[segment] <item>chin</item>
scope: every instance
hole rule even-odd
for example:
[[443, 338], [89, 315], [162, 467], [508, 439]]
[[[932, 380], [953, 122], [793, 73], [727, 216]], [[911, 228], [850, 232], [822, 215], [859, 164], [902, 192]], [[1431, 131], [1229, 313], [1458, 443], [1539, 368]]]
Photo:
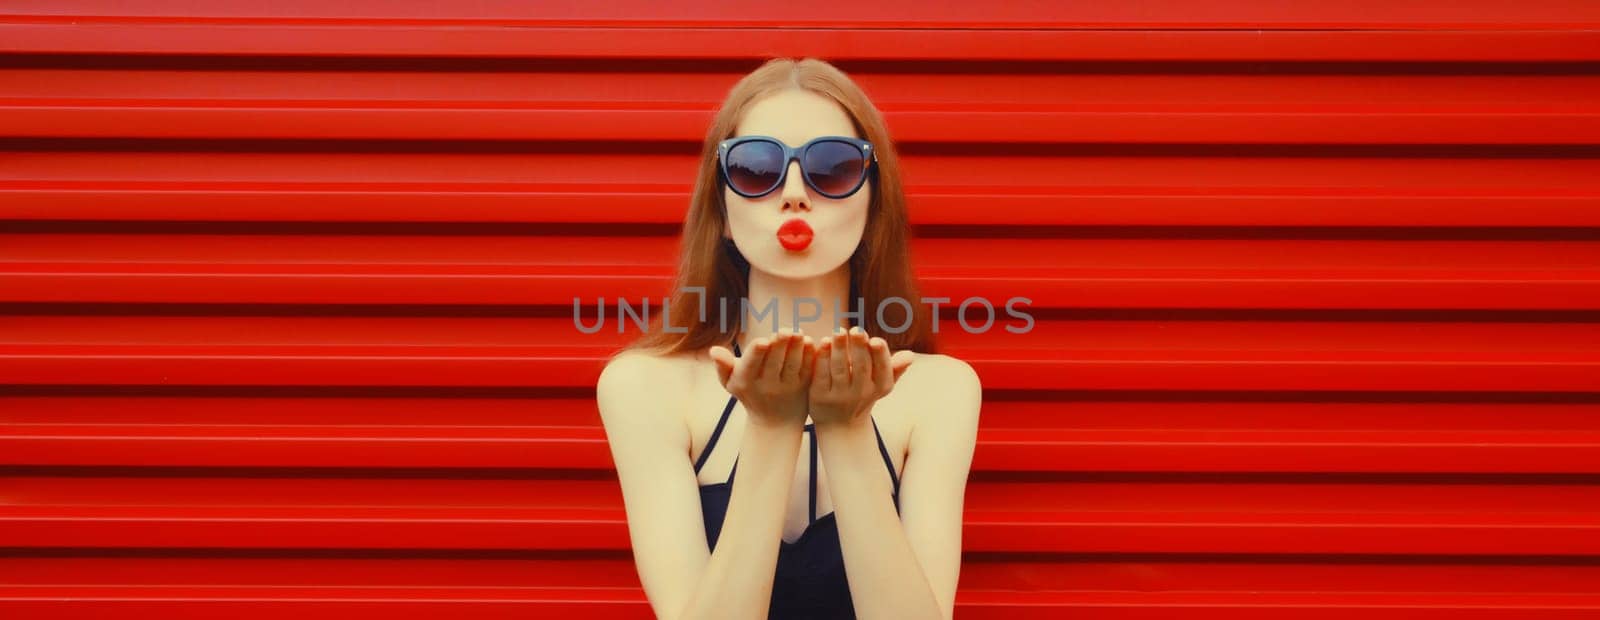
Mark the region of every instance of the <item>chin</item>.
[[803, 280], [817, 278], [836, 271], [848, 260], [848, 256], [830, 256], [818, 252], [813, 248], [797, 253], [780, 248], [765, 261], [752, 262], [752, 266], [774, 277], [796, 280]]
[[762, 268], [761, 271], [773, 277], [791, 280], [802, 281], [817, 278], [830, 273], [833, 269], [826, 269], [808, 265], [791, 264], [789, 265], [780, 265], [770, 268]]

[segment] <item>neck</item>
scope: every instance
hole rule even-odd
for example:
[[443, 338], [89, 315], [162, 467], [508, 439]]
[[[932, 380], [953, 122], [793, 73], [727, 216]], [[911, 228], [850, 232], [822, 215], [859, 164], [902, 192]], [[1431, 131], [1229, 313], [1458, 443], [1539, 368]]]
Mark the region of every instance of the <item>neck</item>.
[[748, 290], [748, 310], [744, 311], [743, 333], [738, 341], [742, 349], [747, 350], [749, 342], [757, 338], [774, 336], [778, 331], [793, 332], [798, 321], [800, 332], [817, 341], [833, 335], [836, 326], [847, 328], [852, 324], [863, 324], [862, 317], [846, 317], [843, 313], [859, 310], [856, 300], [848, 299], [850, 290], [850, 266], [847, 262], [834, 271], [814, 278], [797, 280], [778, 277], [755, 269], [750, 270]]

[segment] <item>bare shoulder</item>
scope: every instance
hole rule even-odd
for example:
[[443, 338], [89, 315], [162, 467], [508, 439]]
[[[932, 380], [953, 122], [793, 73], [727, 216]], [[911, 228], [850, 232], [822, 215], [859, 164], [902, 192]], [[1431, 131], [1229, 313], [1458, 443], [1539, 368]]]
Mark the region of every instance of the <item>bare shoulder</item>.
[[904, 381], [912, 378], [913, 371], [917, 371], [915, 380], [931, 388], [939, 388], [942, 393], [949, 394], [951, 390], [961, 391], [966, 390], [981, 390], [981, 382], [979, 376], [969, 363], [959, 358], [944, 354], [934, 353], [917, 353], [911, 366], [901, 378]]
[[619, 353], [605, 364], [597, 386], [604, 389], [618, 389], [632, 391], [643, 389], [670, 389], [688, 386], [694, 357], [689, 354], [664, 355], [638, 350], [627, 350]]
[[959, 436], [975, 434], [982, 397], [982, 384], [979, 376], [970, 364], [962, 359], [944, 354], [918, 353], [911, 366], [897, 383], [895, 389], [906, 388], [911, 399], [911, 410], [919, 413], [913, 416], [912, 435], [914, 439], [919, 434], [925, 437], [932, 435]]
[[688, 357], [676, 355], [661, 355], [643, 351], [629, 350], [620, 353], [607, 362], [598, 377], [596, 392], [601, 414], [608, 426], [625, 418], [632, 427], [634, 422], [644, 422], [646, 426], [658, 426], [667, 422], [675, 422], [682, 426], [681, 409], [692, 383], [691, 365]]

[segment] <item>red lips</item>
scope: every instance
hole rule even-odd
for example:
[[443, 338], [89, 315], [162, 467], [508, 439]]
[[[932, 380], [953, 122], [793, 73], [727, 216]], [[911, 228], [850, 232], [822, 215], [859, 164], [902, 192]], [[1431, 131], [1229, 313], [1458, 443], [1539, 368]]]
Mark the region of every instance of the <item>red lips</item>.
[[780, 226], [777, 232], [777, 236], [781, 244], [790, 251], [797, 251], [804, 250], [811, 243], [813, 236], [812, 228], [802, 219], [794, 218], [786, 221]]

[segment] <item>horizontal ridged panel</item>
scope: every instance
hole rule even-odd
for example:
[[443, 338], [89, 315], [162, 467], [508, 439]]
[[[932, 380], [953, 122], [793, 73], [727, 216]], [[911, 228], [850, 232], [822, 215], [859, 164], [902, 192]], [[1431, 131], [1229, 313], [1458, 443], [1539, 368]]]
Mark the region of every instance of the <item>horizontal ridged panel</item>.
[[[1000, 239], [934, 238], [919, 241], [921, 295], [953, 312], [968, 298], [989, 299], [998, 319], [1011, 319], [1004, 305], [1014, 297], [1017, 315], [1039, 308], [1172, 308], [1600, 310], [1600, 241], [1191, 239]], [[5, 274], [13, 285], [0, 293], [0, 301], [156, 303], [392, 304], [523, 304], [552, 306], [605, 303], [613, 319], [620, 299], [637, 308], [650, 298], [656, 312], [672, 286], [674, 238], [479, 236], [468, 246], [453, 237], [402, 235], [373, 237], [296, 234], [261, 235], [194, 234], [94, 235], [0, 235]], [[973, 307], [970, 322], [980, 324], [982, 308]]]
[[[965, 329], [959, 321], [942, 321], [939, 333], [947, 351], [978, 368], [988, 389], [1253, 390], [1592, 392], [1600, 364], [1600, 327], [1593, 323], [1372, 321], [1072, 320], [1036, 321], [1028, 334], [1009, 334], [1004, 328], [1023, 329], [1025, 321], [999, 318], [989, 331], [979, 331], [981, 317], [971, 316]], [[311, 385], [560, 387], [592, 385], [608, 353], [638, 333], [630, 322], [621, 334], [615, 316], [596, 334], [579, 333], [572, 318], [169, 316], [89, 316], [12, 315], [0, 322], [0, 331], [9, 343], [0, 363], [0, 382], [25, 384], [269, 386]]]
[[794, 15], [761, 5], [667, 5], [647, 0], [620, 0], [601, 7], [555, 4], [529, 6], [514, 0], [491, 0], [446, 8], [424, 0], [327, 4], [311, 0], [284, 0], [268, 6], [171, 0], [154, 0], [133, 5], [102, 1], [54, 2], [46, 0], [21, 0], [8, 4], [8, 14], [26, 21], [125, 21], [151, 24], [220, 21], [325, 23], [329, 21], [371, 21], [457, 26], [493, 20], [521, 25], [543, 24], [588, 28], [618, 25], [653, 27], [701, 26], [710, 28], [773, 27], [853, 29], [885, 28], [996, 29], [1121, 28], [1144, 30], [1273, 27], [1299, 29], [1360, 28], [1568, 30], [1600, 24], [1600, 10], [1581, 0], [1540, 0], [1510, 3], [1428, 0], [1399, 4], [1371, 0], [1304, 7], [1271, 7], [1247, 0], [1225, 0], [1195, 7], [1182, 0], [1156, 0], [1136, 5], [1107, 4], [1052, 11], [1030, 4], [982, 6], [950, 1], [889, 0], [866, 5], [842, 0], [820, 0], [812, 14]]
[[[903, 161], [912, 224], [982, 226], [1299, 227], [1278, 235], [1374, 236], [1379, 231], [1347, 231], [1344, 227], [1397, 227], [1382, 234], [1426, 235], [1457, 227], [1600, 227], [1600, 160], [1547, 151], [1521, 152], [1496, 148], [1318, 147], [1133, 145], [1034, 147], [975, 156], [947, 150], [917, 153], [914, 143]], [[594, 152], [542, 143], [500, 145], [253, 142], [177, 142], [49, 143], [13, 141], [11, 148], [32, 144], [38, 151], [0, 151], [0, 216], [20, 220], [206, 221], [469, 224], [513, 222], [548, 225], [681, 224], [694, 176], [694, 145], [683, 144], [683, 154], [650, 153], [660, 145], [640, 145], [641, 152]], [[1487, 231], [1489, 238], [1514, 232]]]
[[[974, 482], [967, 491], [964, 548], [970, 552], [1088, 553], [1262, 553], [1295, 554], [1588, 555], [1600, 553], [1600, 496], [1586, 485], [1320, 483], [1315, 494], [1306, 493], [1302, 482], [1144, 482], [1141, 495], [1129, 495], [1127, 482]], [[401, 496], [387, 479], [274, 478], [259, 476], [250, 478], [5, 478], [11, 503], [0, 522], [0, 547], [188, 548], [628, 550], [627, 530], [615, 481], [410, 479]]]
[[[1594, 83], [1574, 75], [1500, 77], [1376, 75], [1354, 80], [1342, 75], [1013, 75], [949, 83], [899, 75], [860, 81], [869, 92], [895, 93], [876, 101], [901, 142], [1159, 143], [1474, 144], [1592, 144], [1600, 133], [1600, 108]], [[700, 138], [715, 109], [720, 74], [622, 73], [573, 77], [559, 73], [408, 73], [394, 80], [378, 73], [349, 71], [334, 83], [321, 73], [230, 73], [226, 71], [125, 71], [11, 70], [0, 74], [0, 131], [13, 136], [64, 138], [444, 139], [459, 140], [694, 140]], [[161, 92], [159, 97], [129, 98], [126, 92]], [[1174, 101], [1171, 93], [1196, 93]]]
[[[1055, 401], [994, 400], [986, 405], [973, 468], [981, 477], [1009, 472], [1224, 472], [1600, 474], [1600, 406], [1555, 402], [1336, 403], [1256, 402], [1220, 399], [1213, 402], [1097, 402], [1065, 399]], [[612, 459], [589, 400], [532, 395], [408, 399], [403, 397], [323, 398], [246, 391], [238, 396], [16, 396], [1, 398], [0, 466], [313, 467], [409, 469], [536, 468], [607, 470]], [[449, 425], [435, 418], [440, 408], [453, 412]], [[530, 421], [524, 411], [537, 405], [540, 416]]]
[[[703, 130], [730, 84], [769, 55], [822, 56], [850, 72], [883, 111], [902, 155], [921, 294], [941, 298], [940, 347], [980, 372], [986, 397], [966, 503], [958, 618], [1593, 618], [1600, 607], [1600, 70], [1600, 11], [1587, 2], [1119, 3], [1084, 5], [823, 2], [798, 13], [754, 5], [293, 2], [267, 4], [18, 2], [0, 9], [0, 616], [22, 618], [185, 617], [650, 617], [630, 554], [624, 509], [592, 392], [604, 358], [639, 331], [618, 326], [615, 301], [659, 300], [669, 289]], [[965, 298], [1025, 298], [1033, 329], [1000, 308], [988, 332], [968, 333], [955, 313]], [[574, 329], [574, 297], [586, 322], [608, 318], [598, 334]]]
[[[110, 558], [34, 556], [0, 562], [0, 574], [14, 577], [0, 590], [20, 613], [88, 615], [132, 610], [165, 617], [224, 613], [235, 618], [272, 618], [288, 612], [319, 615], [379, 615], [416, 618], [447, 612], [469, 618], [526, 618], [529, 608], [606, 616], [649, 617], [631, 560], [625, 557], [547, 557], [503, 553], [472, 557], [318, 556], [315, 563], [237, 550], [218, 557], [154, 556], [131, 549]], [[1151, 618], [1173, 613], [1216, 614], [1239, 618], [1281, 618], [1286, 613], [1318, 619], [1346, 618], [1353, 614], [1382, 619], [1441, 618], [1592, 618], [1597, 597], [1587, 587], [1600, 577], [1596, 567], [1579, 565], [1456, 564], [1442, 558], [1393, 565], [1359, 558], [1332, 564], [1280, 561], [1267, 572], [1245, 559], [1219, 558], [1183, 561], [1146, 558], [1122, 563], [1101, 556], [1057, 557], [1045, 562], [1004, 561], [1001, 556], [974, 554], [964, 564], [957, 616], [980, 618], [1052, 618], [1067, 614]], [[1018, 569], [1029, 569], [1031, 591], [1012, 591]], [[189, 583], [184, 599], [174, 599], [167, 583]]]

